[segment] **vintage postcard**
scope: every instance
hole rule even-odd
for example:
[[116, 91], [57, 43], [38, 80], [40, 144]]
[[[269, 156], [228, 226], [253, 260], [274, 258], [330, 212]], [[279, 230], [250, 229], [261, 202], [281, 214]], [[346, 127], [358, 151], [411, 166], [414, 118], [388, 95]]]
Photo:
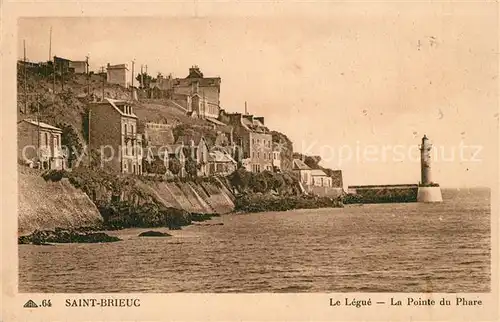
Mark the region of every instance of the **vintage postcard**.
[[100, 320], [237, 321], [427, 321], [498, 320], [499, 90], [498, 2], [196, 2], [182, 3], [36, 3], [6, 2], [2, 8], [2, 219], [2, 321]]

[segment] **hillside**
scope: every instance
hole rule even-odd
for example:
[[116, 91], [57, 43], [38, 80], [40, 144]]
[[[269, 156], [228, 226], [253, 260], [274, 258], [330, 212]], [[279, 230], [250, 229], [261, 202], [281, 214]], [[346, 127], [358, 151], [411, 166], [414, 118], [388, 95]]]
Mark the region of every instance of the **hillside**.
[[[102, 99], [103, 87], [105, 97], [128, 100], [131, 98], [131, 91], [118, 85], [106, 83], [101, 75], [93, 74], [88, 77], [82, 74], [73, 74], [65, 75], [64, 84], [62, 79], [57, 75], [54, 81], [52, 72], [41, 69], [28, 69], [26, 75], [26, 91], [29, 95], [25, 95], [25, 85], [24, 68], [18, 66], [17, 84], [18, 98], [18, 120], [29, 118], [35, 119], [38, 112], [41, 121], [58, 126], [69, 125], [76, 133], [80, 144], [84, 145], [87, 140], [87, 106], [89, 102]], [[134, 111], [140, 122], [157, 122], [173, 124], [175, 133], [175, 126], [182, 125], [178, 132], [190, 129], [190, 131], [202, 133], [209, 137], [215, 137], [217, 131], [230, 132], [230, 126], [216, 126], [212, 123], [205, 120], [198, 119], [187, 116], [185, 110], [173, 101], [165, 100], [148, 100], [139, 100], [134, 103]]]

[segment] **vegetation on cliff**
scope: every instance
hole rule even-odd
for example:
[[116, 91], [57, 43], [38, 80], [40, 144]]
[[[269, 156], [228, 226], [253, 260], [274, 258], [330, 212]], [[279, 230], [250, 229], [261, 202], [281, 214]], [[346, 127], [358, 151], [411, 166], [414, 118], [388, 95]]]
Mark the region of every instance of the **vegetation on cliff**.
[[300, 196], [276, 196], [269, 194], [246, 194], [236, 198], [235, 205], [235, 210], [245, 212], [257, 212], [280, 211], [284, 211], [296, 209], [307, 209], [328, 208], [343, 207], [342, 199], [340, 198], [333, 199], [328, 197], [324, 197], [304, 195]]
[[274, 144], [278, 144], [282, 147], [280, 152], [281, 164], [282, 169], [287, 170], [292, 170], [293, 154], [293, 142], [284, 134], [280, 132], [276, 131], [271, 131], [272, 141]]
[[297, 175], [292, 172], [287, 172], [277, 173], [269, 171], [264, 171], [259, 173], [255, 173], [247, 171], [243, 168], [239, 168], [228, 176], [229, 181], [233, 188], [234, 189], [241, 193], [269, 193], [273, 192], [279, 195], [296, 195], [300, 191], [298, 187], [299, 183]]

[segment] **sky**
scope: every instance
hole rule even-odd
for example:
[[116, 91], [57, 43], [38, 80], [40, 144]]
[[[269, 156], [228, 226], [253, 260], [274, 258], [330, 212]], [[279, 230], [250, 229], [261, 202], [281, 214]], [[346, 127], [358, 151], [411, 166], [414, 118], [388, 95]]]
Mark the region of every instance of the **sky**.
[[434, 144], [433, 179], [445, 187], [491, 186], [496, 184], [498, 161], [498, 39], [496, 11], [487, 6], [474, 6], [472, 10], [445, 11], [438, 5], [421, 10], [401, 7], [388, 13], [380, 10], [372, 13], [361, 10], [338, 11], [333, 14], [314, 17], [298, 16], [267, 16], [241, 17], [221, 16], [189, 18], [151, 17], [23, 18], [18, 21], [18, 57], [22, 58], [25, 39], [28, 60], [33, 61], [47, 60], [49, 56], [49, 31], [52, 26], [52, 54], [75, 60], [83, 60], [89, 54], [91, 71], [108, 64], [135, 63], [136, 74], [142, 65], [148, 65], [148, 73], [186, 77], [191, 65], [198, 65], [206, 77], [221, 76], [221, 107], [230, 112], [243, 112], [247, 100], [249, 113], [265, 117], [265, 123], [269, 128], [283, 132], [293, 141], [294, 151], [323, 156], [322, 166], [343, 170], [344, 184], [385, 184], [418, 183], [420, 175], [418, 144], [425, 133]]

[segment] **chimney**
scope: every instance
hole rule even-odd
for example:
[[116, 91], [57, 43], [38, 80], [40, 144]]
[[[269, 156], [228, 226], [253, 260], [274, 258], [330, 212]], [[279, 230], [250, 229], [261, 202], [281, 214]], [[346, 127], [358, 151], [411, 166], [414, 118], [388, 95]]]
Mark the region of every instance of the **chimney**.
[[245, 101], [245, 115], [248, 115], [247, 105], [247, 101]]
[[109, 68], [110, 67], [110, 63], [107, 63], [107, 67]]

